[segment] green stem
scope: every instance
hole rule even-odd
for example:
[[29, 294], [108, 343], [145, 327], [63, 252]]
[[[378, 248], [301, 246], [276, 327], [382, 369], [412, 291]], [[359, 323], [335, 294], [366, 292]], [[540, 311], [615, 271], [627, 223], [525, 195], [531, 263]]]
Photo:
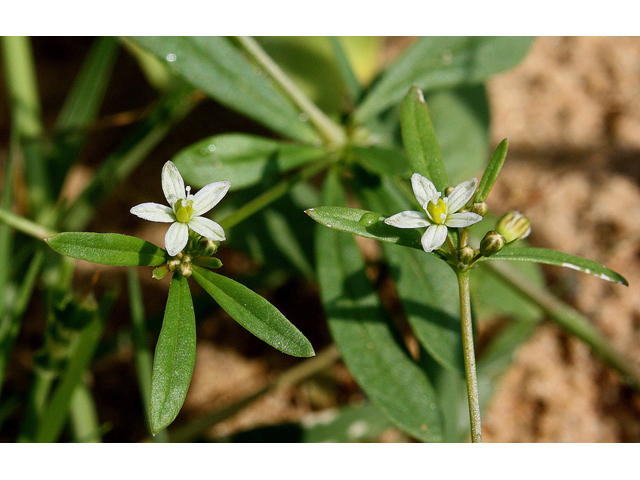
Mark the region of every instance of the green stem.
[[237, 224], [264, 208], [284, 195], [296, 184], [307, 180], [326, 168], [332, 162], [327, 159], [323, 159], [306, 167], [293, 176], [285, 179], [238, 209], [219, 222], [224, 229], [228, 229]]
[[279, 86], [291, 99], [296, 104], [299, 109], [307, 115], [320, 134], [329, 144], [333, 144], [339, 146], [346, 143], [346, 135], [342, 128], [325, 115], [295, 84], [268, 55], [256, 41], [250, 37], [238, 36], [237, 40], [249, 55], [260, 67], [264, 69]]
[[471, 438], [473, 443], [482, 443], [481, 418], [476, 367], [470, 299], [469, 278], [469, 270], [464, 271], [456, 270], [459, 288], [463, 349], [465, 372], [467, 386], [471, 431]]
[[0, 209], [0, 221], [13, 228], [26, 234], [41, 240], [52, 236], [58, 233], [43, 226], [33, 222], [25, 218], [15, 214], [8, 210]]
[[512, 285], [519, 293], [539, 307], [557, 324], [586, 343], [598, 357], [622, 374], [625, 381], [636, 390], [640, 392], [640, 371], [612, 346], [604, 336], [581, 314], [568, 306], [545, 290], [534, 285], [502, 262], [486, 262], [485, 264], [492, 272]]
[[70, 399], [70, 421], [75, 441], [81, 443], [101, 443], [101, 430], [96, 409], [96, 405], [90, 390], [85, 384], [81, 382], [76, 387]]

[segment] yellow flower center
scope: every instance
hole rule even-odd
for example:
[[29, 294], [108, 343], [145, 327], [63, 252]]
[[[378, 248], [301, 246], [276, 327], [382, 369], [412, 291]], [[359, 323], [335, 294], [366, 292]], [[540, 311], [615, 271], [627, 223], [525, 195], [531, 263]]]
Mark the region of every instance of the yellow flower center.
[[184, 223], [188, 222], [193, 215], [194, 211], [193, 204], [193, 200], [187, 200], [179, 199], [174, 206], [174, 209], [176, 217], [179, 222]]
[[444, 224], [447, 217], [447, 208], [446, 204], [442, 199], [438, 199], [436, 204], [432, 201], [428, 203], [427, 207], [427, 211], [431, 217], [434, 223], [439, 224]]

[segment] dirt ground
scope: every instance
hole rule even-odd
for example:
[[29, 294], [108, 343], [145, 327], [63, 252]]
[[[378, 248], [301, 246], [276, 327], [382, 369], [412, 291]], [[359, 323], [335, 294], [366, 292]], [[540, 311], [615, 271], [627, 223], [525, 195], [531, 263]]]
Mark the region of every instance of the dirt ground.
[[[640, 204], [640, 38], [608, 37], [557, 38], [537, 38], [527, 58], [516, 69], [492, 79], [488, 86], [493, 115], [492, 146], [507, 136], [511, 139], [507, 163], [488, 201], [495, 214], [517, 209], [532, 219], [531, 244], [594, 259], [623, 274], [632, 286], [625, 288], [568, 269], [544, 268], [551, 289], [595, 323], [622, 353], [640, 366]], [[583, 344], [547, 322], [517, 352], [514, 362], [500, 382], [494, 400], [483, 418], [485, 442], [640, 442], [640, 396], [634, 393]], [[177, 425], [223, 406], [260, 388], [296, 362], [266, 347], [222, 314], [199, 319], [196, 367], [190, 391]], [[327, 370], [322, 380], [271, 393], [246, 410], [207, 431], [215, 438], [260, 425], [299, 420], [308, 413], [363, 398], [341, 363]], [[95, 367], [93, 389], [100, 399], [99, 416], [114, 427], [105, 436], [105, 441], [137, 441], [145, 437], [130, 350], [123, 349], [121, 357]], [[128, 212], [128, 206], [145, 201], [135, 191], [145, 185], [161, 199], [159, 178], [139, 179], [128, 181], [125, 189], [102, 210], [99, 230], [135, 234], [161, 245], [166, 226], [137, 223], [133, 217], [123, 222], [104, 214], [115, 207]], [[331, 343], [312, 285], [297, 282], [278, 290], [271, 299], [287, 315], [287, 309], [303, 308], [308, 312], [305, 330], [317, 351]], [[158, 172], [165, 160], [188, 142], [210, 135], [212, 124], [201, 126], [191, 124], [172, 133], [147, 166]], [[152, 299], [166, 291], [167, 282], [151, 281], [149, 272], [141, 272], [149, 313], [157, 315], [162, 306]], [[220, 130], [233, 132], [244, 120], [226, 111]], [[124, 283], [120, 270], [103, 268], [103, 280]], [[224, 264], [253, 268], [240, 257], [227, 257]], [[33, 346], [39, 324], [22, 334]], [[142, 88], [138, 108], [150, 100], [152, 93]], [[27, 371], [29, 355], [17, 359], [18, 370]], [[126, 305], [118, 312], [119, 324], [126, 323]], [[89, 276], [92, 266], [79, 262], [80, 271]], [[392, 432], [379, 440], [392, 441], [403, 438]], [[98, 158], [99, 146], [89, 147], [88, 156]], [[118, 99], [114, 97], [110, 113], [118, 112]], [[79, 184], [85, 180], [81, 168], [76, 174]], [[123, 394], [122, 385], [131, 385], [131, 391]], [[391, 50], [404, 42], [393, 41]]]

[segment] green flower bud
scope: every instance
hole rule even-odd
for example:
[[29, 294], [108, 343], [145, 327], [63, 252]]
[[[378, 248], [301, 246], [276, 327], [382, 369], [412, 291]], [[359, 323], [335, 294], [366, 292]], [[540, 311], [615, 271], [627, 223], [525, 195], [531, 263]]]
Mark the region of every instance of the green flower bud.
[[527, 237], [531, 231], [530, 220], [517, 211], [516, 211], [506, 213], [498, 222], [496, 228], [497, 232], [504, 236], [507, 243], [510, 243]]
[[203, 237], [199, 239], [197, 246], [197, 250], [201, 255], [206, 257], [214, 255], [217, 251], [220, 244], [220, 242], [209, 239]]
[[471, 210], [472, 212], [482, 216], [484, 217], [488, 211], [488, 205], [484, 202], [480, 202], [478, 203], [474, 203]]
[[458, 254], [460, 262], [466, 265], [468, 265], [474, 257], [475, 256], [475, 252], [473, 248], [468, 245], [466, 245], [459, 250]]
[[505, 237], [499, 233], [495, 231], [489, 231], [484, 237], [481, 241], [479, 251], [483, 256], [488, 257], [502, 250], [506, 243]]

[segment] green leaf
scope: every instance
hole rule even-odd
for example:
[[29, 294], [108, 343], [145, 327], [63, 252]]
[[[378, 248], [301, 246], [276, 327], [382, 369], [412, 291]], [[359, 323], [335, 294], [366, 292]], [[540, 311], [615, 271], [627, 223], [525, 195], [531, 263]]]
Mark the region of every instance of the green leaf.
[[175, 273], [171, 282], [162, 326], [156, 347], [153, 365], [151, 385], [151, 394], [149, 411], [151, 432], [155, 434], [169, 425], [177, 416], [184, 402], [191, 380], [195, 363], [196, 351], [196, 324], [191, 295], [187, 279]]
[[355, 113], [355, 120], [359, 123], [363, 123], [389, 107], [399, 102], [406, 91], [407, 85], [414, 84], [425, 91], [441, 87], [478, 84], [495, 74], [512, 68], [522, 60], [528, 51], [533, 39], [529, 37], [421, 37], [392, 65], [388, 68], [366, 97]]
[[[331, 333], [350, 372], [372, 402], [397, 425], [409, 434], [422, 441], [440, 441], [442, 437], [441, 420], [433, 389], [426, 375], [411, 358], [387, 314], [382, 308], [376, 292], [366, 275], [364, 262], [354, 238], [332, 229], [318, 226], [316, 245], [316, 253], [321, 296]], [[325, 185], [323, 203], [344, 203], [345, 196], [335, 175], [331, 174]]]
[[361, 209], [348, 208], [348, 207], [323, 206], [306, 210], [307, 214], [317, 222], [330, 228], [360, 236], [386, 242], [414, 248], [423, 251], [421, 243], [421, 233], [416, 229], [401, 229], [384, 224], [385, 217], [379, 213]]
[[475, 197], [475, 202], [484, 202], [488, 196], [500, 172], [506, 158], [509, 143], [508, 138], [502, 140], [496, 148], [491, 157], [480, 182]]
[[[435, 360], [462, 377], [464, 374], [458, 286], [454, 274], [446, 264], [433, 255], [427, 255], [421, 250], [398, 247], [385, 242], [382, 246], [392, 274], [398, 294], [410, 325], [417, 339]], [[364, 198], [367, 205], [375, 209], [390, 212], [398, 212], [410, 209], [409, 203], [388, 179], [383, 179], [379, 188], [360, 188], [359, 192]]]
[[628, 286], [627, 280], [619, 274], [612, 270], [594, 261], [554, 250], [553, 249], [525, 247], [523, 248], [507, 248], [490, 257], [482, 257], [481, 260], [494, 260], [523, 261], [540, 263], [569, 268], [589, 274], [610, 282], [616, 283]]
[[366, 147], [355, 146], [352, 150], [353, 154], [359, 159], [364, 167], [378, 174], [385, 175], [407, 177], [411, 175], [412, 169], [410, 164], [404, 151], [395, 148], [377, 145]]
[[241, 113], [287, 137], [311, 143], [319, 139], [309, 124], [301, 120], [299, 116], [300, 112], [273, 85], [270, 79], [260, 70], [254, 67], [250, 62], [226, 37], [130, 37], [136, 42], [153, 53], [193, 85], [222, 104]]
[[482, 168], [486, 165], [489, 148], [489, 127], [490, 119], [488, 99], [484, 85], [475, 85], [425, 93], [426, 102], [429, 107], [430, 116], [447, 172], [452, 186], [478, 175]]
[[193, 266], [193, 277], [214, 300], [235, 320], [253, 334], [270, 345], [284, 353], [298, 357], [310, 357], [315, 355], [313, 348], [307, 338], [275, 307], [265, 299], [240, 283], [223, 276], [199, 267]]
[[438, 190], [442, 192], [450, 185], [444, 165], [441, 151], [431, 119], [427, 105], [419, 88], [412, 86], [401, 103], [401, 128], [404, 147], [414, 173], [418, 173], [430, 179]]
[[54, 251], [70, 257], [104, 265], [125, 266], [156, 266], [165, 263], [169, 257], [164, 250], [151, 243], [139, 238], [120, 234], [84, 232], [64, 232], [53, 236], [45, 240]]
[[216, 181], [227, 180], [231, 182], [231, 189], [236, 190], [248, 187], [298, 167], [308, 162], [322, 157], [324, 153], [323, 149], [274, 140], [254, 135], [240, 134], [223, 134], [204, 139], [193, 144], [180, 152], [172, 159], [181, 172], [186, 182], [195, 187], [199, 188]]

